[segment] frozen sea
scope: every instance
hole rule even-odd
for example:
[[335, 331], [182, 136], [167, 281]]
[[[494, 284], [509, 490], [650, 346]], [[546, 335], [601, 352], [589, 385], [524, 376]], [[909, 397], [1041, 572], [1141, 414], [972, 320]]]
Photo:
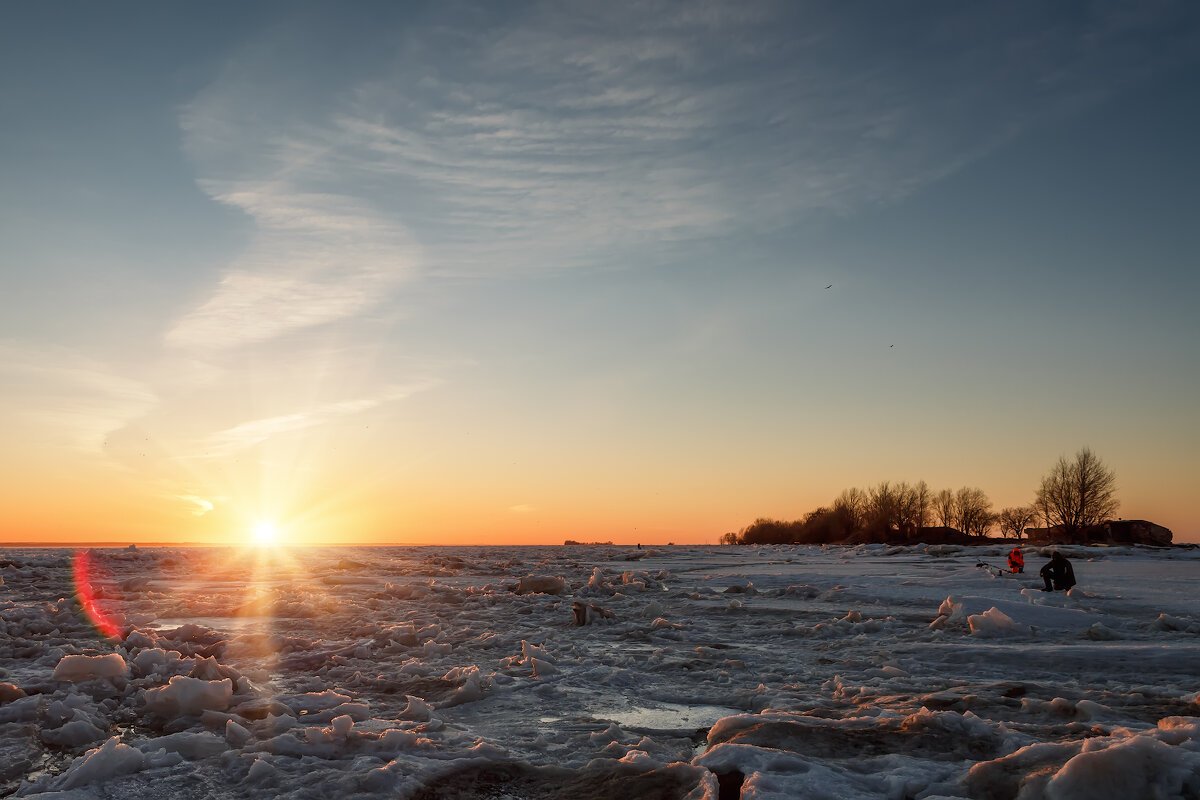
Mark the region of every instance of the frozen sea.
[[54, 798], [621, 798], [949, 798], [1200, 798], [1200, 551], [1194, 548], [1066, 547], [1080, 585], [1068, 592], [1042, 593], [1036, 573], [1050, 551], [1026, 548], [1027, 574], [1002, 573], [1007, 546], [722, 547], [438, 547], [267, 549], [162, 548], [71, 550], [8, 547], [0, 557], [0, 795]]

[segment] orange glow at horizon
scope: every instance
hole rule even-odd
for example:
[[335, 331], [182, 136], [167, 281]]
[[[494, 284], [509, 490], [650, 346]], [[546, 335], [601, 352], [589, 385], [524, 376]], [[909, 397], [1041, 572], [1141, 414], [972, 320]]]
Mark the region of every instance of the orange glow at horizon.
[[[760, 516], [794, 520], [831, 501], [843, 487], [827, 475], [806, 484], [781, 468], [772, 481], [760, 480], [760, 473], [728, 474], [689, 465], [673, 470], [667, 461], [640, 466], [637, 474], [620, 475], [617, 463], [590, 461], [569, 470], [565, 462], [530, 465], [528, 471], [507, 473], [488, 462], [460, 465], [432, 460], [392, 469], [358, 452], [328, 451], [300, 436], [286, 448], [262, 446], [238, 459], [194, 463], [180, 476], [151, 477], [99, 467], [89, 472], [80, 465], [51, 483], [37, 473], [9, 472], [2, 541], [52, 544], [91, 542], [236, 546], [254, 542], [269, 546], [424, 544], [467, 545], [556, 545], [568, 540], [625, 544], [716, 544], [724, 532], [739, 530]], [[1184, 524], [1186, 510], [1175, 487], [1122, 472], [1117, 466], [1122, 518], [1147, 518], [1173, 529], [1176, 542], [1196, 541], [1196, 530]], [[1028, 501], [1037, 470], [1020, 470], [1020, 479], [1003, 494], [993, 485], [1014, 470], [1004, 467], [979, 479], [997, 509]], [[274, 527], [274, 545], [255, 528], [268, 520]], [[946, 476], [928, 476], [931, 487], [953, 485]], [[880, 478], [874, 476], [856, 483], [862, 489]]]

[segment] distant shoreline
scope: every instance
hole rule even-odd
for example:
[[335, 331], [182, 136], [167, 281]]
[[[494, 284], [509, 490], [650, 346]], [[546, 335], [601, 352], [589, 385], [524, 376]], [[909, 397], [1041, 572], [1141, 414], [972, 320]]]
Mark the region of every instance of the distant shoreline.
[[[138, 549], [163, 548], [241, 548], [247, 545], [232, 543], [169, 542], [59, 542], [53, 543], [22, 541], [16, 542], [0, 542], [0, 550], [11, 548], [40, 549], [128, 549], [132, 546]], [[495, 547], [522, 548], [531, 547], [593, 547], [636, 548], [637, 544], [608, 543], [524, 544], [477, 543], [471, 544], [442, 544], [411, 542], [388, 543], [328, 543], [285, 545], [285, 549], [342, 548], [376, 548], [399, 547], [428, 548]], [[718, 547], [743, 548], [787, 546], [794, 547], [859, 547], [864, 543], [830, 543], [822, 545], [807, 545], [792, 543], [737, 545], [711, 543], [652, 545], [643, 543], [643, 549], [653, 549], [691, 547]], [[1174, 542], [1169, 545], [1127, 544], [1106, 544], [1094, 543], [1077, 545], [1088, 547], [1141, 547], [1157, 549], [1194, 549], [1200, 547], [1200, 542]], [[1034, 545], [1021, 541], [996, 538], [957, 546], [970, 547], [994, 545], [1007, 546], [1014, 543], [1032, 548], [1037, 547], [1072, 546], [1068, 545]], [[923, 544], [915, 541], [912, 545]]]

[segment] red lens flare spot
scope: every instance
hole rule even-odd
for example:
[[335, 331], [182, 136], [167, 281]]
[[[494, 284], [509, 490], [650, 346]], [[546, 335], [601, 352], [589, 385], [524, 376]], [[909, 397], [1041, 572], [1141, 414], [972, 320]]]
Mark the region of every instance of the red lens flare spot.
[[101, 605], [104, 593], [93, 564], [91, 552], [81, 549], [75, 553], [73, 572], [77, 601], [95, 628], [107, 637], [115, 639], [121, 638], [122, 631], [120, 618], [106, 612]]

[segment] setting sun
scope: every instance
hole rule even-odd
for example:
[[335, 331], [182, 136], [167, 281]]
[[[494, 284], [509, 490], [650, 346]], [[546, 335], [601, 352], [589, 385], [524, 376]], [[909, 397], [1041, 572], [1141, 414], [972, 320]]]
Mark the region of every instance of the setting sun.
[[253, 540], [254, 544], [261, 547], [277, 545], [278, 533], [276, 526], [270, 522], [265, 521], [257, 524], [253, 531]]

